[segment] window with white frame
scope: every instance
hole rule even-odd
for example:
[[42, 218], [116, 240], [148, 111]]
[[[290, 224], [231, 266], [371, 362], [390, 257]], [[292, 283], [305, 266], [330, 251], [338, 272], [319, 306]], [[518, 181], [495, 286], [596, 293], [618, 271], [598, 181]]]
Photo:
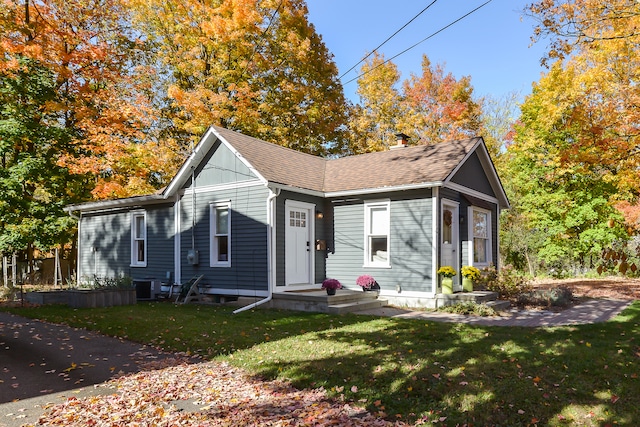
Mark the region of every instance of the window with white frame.
[[210, 205], [211, 231], [211, 254], [210, 265], [213, 267], [231, 267], [231, 205], [228, 201], [227, 203], [214, 203]]
[[491, 217], [490, 212], [485, 210], [473, 207], [471, 210], [471, 216], [472, 220], [471, 227], [471, 233], [473, 241], [473, 261], [474, 265], [487, 265], [492, 262], [491, 249]]
[[146, 212], [133, 212], [131, 218], [131, 266], [140, 267], [146, 267], [147, 261], [147, 243], [146, 220]]
[[364, 265], [370, 267], [390, 267], [390, 261], [389, 247], [390, 241], [390, 202], [388, 201], [374, 201], [365, 203], [365, 260]]

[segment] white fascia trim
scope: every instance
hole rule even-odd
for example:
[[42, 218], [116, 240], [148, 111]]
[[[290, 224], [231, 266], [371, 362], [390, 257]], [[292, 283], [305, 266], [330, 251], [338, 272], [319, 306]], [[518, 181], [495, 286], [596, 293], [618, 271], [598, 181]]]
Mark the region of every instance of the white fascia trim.
[[499, 200], [496, 198], [469, 188], [461, 185], [449, 182], [444, 185], [444, 187], [465, 194], [467, 194], [476, 198], [495, 204], [499, 206]]
[[455, 168], [452, 170], [445, 180], [445, 183], [449, 182], [452, 177], [458, 172], [463, 165], [471, 156], [477, 149], [481, 142], [483, 142], [481, 136], [478, 140], [461, 161], [459, 161]]
[[69, 213], [76, 212], [95, 213], [106, 212], [119, 209], [140, 207], [152, 204], [156, 204], [166, 199], [162, 196], [158, 195], [139, 196], [122, 199], [109, 200], [85, 203], [66, 206], [63, 210]]
[[[210, 192], [220, 191], [259, 186], [264, 186], [264, 183], [258, 180], [250, 180], [244, 181], [231, 183], [202, 186], [196, 187], [195, 194], [198, 194]], [[194, 193], [193, 187], [188, 189], [183, 189], [178, 192], [179, 195], [191, 194]]]
[[208, 151], [213, 145], [216, 139], [214, 136], [212, 128], [209, 128], [201, 138], [188, 158], [183, 164], [163, 193], [164, 198], [168, 198], [177, 193], [187, 180], [191, 177], [192, 171], [204, 157]]
[[271, 182], [268, 186], [274, 189], [282, 190], [294, 193], [301, 194], [309, 195], [322, 198], [326, 196], [324, 192], [308, 189], [301, 188], [288, 185], [275, 183]]
[[252, 164], [237, 151], [234, 146], [229, 143], [218, 131], [213, 128], [210, 128], [209, 131], [215, 135], [221, 142], [224, 145], [253, 173], [264, 185], [268, 185], [268, 181], [256, 170]]
[[169, 185], [163, 193], [164, 198], [168, 198], [172, 195], [177, 193], [184, 184], [191, 176], [192, 172], [201, 162], [214, 144], [218, 140], [232, 152], [265, 186], [268, 181], [222, 136], [211, 126], [205, 133], [198, 143], [189, 157], [182, 166]]
[[324, 193], [324, 196], [328, 198], [338, 197], [359, 196], [359, 195], [376, 194], [390, 192], [414, 190], [415, 189], [436, 188], [442, 186], [443, 182], [437, 181], [439, 182], [433, 182], [414, 184], [395, 186], [364, 189], [349, 190]]
[[451, 184], [450, 180], [454, 176], [473, 153], [480, 150], [482, 155], [477, 156], [485, 170], [484, 171], [494, 191], [497, 191], [504, 202], [506, 208], [510, 207], [508, 199], [496, 170], [495, 166], [492, 161], [482, 137], [478, 137], [478, 141], [465, 157], [463, 158], [444, 181], [446, 187]]

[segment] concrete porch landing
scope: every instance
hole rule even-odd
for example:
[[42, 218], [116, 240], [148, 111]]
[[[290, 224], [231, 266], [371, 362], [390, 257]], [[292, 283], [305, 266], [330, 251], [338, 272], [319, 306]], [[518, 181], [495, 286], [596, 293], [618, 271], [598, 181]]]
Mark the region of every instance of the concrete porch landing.
[[285, 309], [301, 311], [318, 312], [337, 314], [373, 309], [383, 307], [387, 305], [387, 301], [383, 299], [378, 299], [378, 292], [373, 291], [367, 292], [345, 289], [341, 289], [337, 290], [336, 295], [329, 296], [324, 289], [318, 289], [316, 290], [306, 290], [274, 293], [273, 298], [268, 305], [272, 308]]

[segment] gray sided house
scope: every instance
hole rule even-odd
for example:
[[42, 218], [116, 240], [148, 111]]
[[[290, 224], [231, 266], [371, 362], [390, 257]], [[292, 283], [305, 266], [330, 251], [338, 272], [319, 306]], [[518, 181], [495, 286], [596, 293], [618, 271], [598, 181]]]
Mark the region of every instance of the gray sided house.
[[[509, 206], [507, 198], [481, 137], [426, 146], [407, 147], [402, 140], [389, 151], [332, 159], [319, 158], [212, 125], [168, 186], [159, 194], [68, 206], [67, 211], [79, 218], [78, 273], [79, 280], [108, 276], [127, 275], [136, 280], [183, 283], [200, 274], [206, 292], [215, 295], [244, 296], [266, 301], [275, 293], [318, 288], [325, 277], [337, 278], [346, 288], [357, 289], [356, 278], [364, 273], [373, 276], [381, 287], [380, 295], [393, 303], [411, 306], [432, 306], [440, 285], [436, 272], [441, 265], [452, 265], [458, 272], [463, 265], [482, 267], [498, 263], [498, 223], [500, 210]], [[454, 289], [461, 290], [461, 277], [455, 277]]]

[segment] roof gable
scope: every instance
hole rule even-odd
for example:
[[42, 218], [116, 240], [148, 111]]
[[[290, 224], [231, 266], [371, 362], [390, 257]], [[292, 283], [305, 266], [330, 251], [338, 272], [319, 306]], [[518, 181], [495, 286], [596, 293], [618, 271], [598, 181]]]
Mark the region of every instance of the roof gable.
[[496, 196], [495, 192], [480, 159], [477, 151], [472, 154], [450, 178], [450, 182], [455, 183], [487, 195]]

